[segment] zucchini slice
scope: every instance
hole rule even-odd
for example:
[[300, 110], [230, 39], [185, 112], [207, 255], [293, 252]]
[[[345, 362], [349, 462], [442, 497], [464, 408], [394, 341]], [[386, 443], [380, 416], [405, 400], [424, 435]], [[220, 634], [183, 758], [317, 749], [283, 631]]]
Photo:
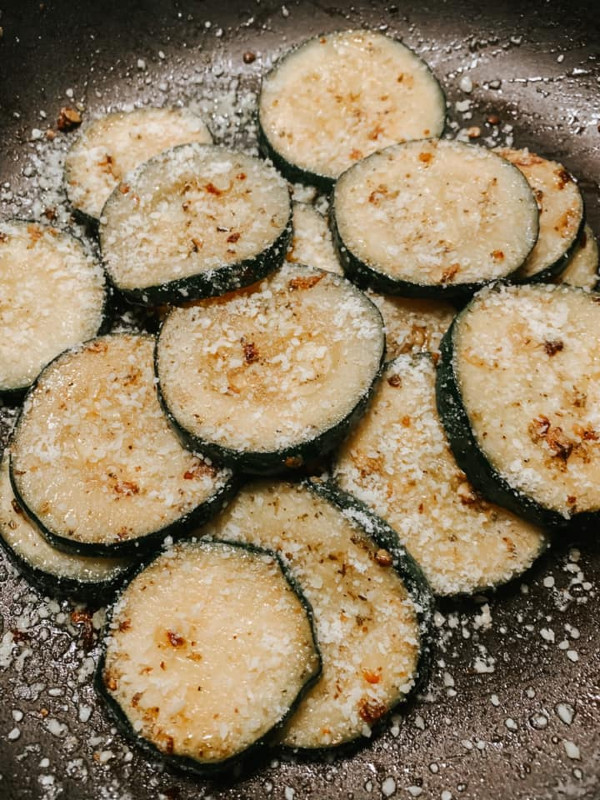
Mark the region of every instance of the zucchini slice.
[[257, 745], [284, 720], [320, 672], [320, 658], [315, 644], [310, 608], [284, 573], [280, 560], [272, 553], [223, 542], [182, 542], [161, 555], [135, 577], [124, 590], [109, 615], [109, 631], [97, 673], [97, 688], [126, 732], [142, 747], [185, 770], [207, 775], [226, 768]]
[[527, 259], [515, 276], [516, 280], [524, 282], [547, 281], [564, 269], [583, 230], [584, 220], [584, 209], [582, 196], [573, 178], [562, 164], [542, 158], [526, 150], [515, 150], [508, 148], [502, 148], [495, 151], [516, 166], [524, 174], [534, 193], [539, 207], [539, 235], [537, 243]]
[[132, 566], [132, 561], [125, 559], [115, 559], [68, 554], [53, 548], [20, 506], [14, 495], [10, 480], [9, 463], [9, 451], [5, 450], [0, 468], [0, 542], [9, 557], [31, 582], [46, 593], [64, 595], [92, 601], [97, 601], [107, 596], [124, 580]]
[[358, 160], [393, 143], [441, 135], [445, 122], [446, 103], [440, 85], [426, 64], [401, 42], [375, 32], [360, 30], [351, 30], [319, 36], [307, 41], [286, 55], [263, 80], [259, 103], [260, 140], [264, 151], [290, 180], [313, 183], [323, 189], [329, 189], [340, 174]]
[[288, 186], [274, 169], [258, 159], [220, 147], [191, 143], [163, 152], [128, 174], [127, 181], [114, 190], [103, 209], [100, 227], [100, 243], [108, 272], [115, 286], [131, 301], [143, 304], [156, 304], [187, 301], [199, 297], [220, 295], [255, 282], [279, 266], [283, 261], [291, 234], [291, 207]]
[[481, 494], [540, 524], [563, 526], [571, 519], [595, 522], [600, 518], [600, 379], [597, 367], [597, 343], [600, 338], [600, 299], [597, 294], [566, 286], [539, 284], [482, 290], [457, 318], [442, 342], [442, 359], [438, 376], [438, 408], [458, 464]]
[[343, 276], [343, 272], [333, 244], [331, 232], [325, 217], [309, 204], [300, 202], [293, 202], [293, 235], [290, 247], [286, 255], [286, 261], [316, 267]]
[[[380, 311], [384, 322], [386, 337], [386, 358], [391, 359], [403, 353], [429, 351], [437, 353], [442, 336], [448, 328], [456, 312], [453, 306], [443, 301], [383, 295], [367, 290], [367, 295]], [[305, 203], [293, 203], [293, 236], [292, 245], [285, 259], [293, 263], [307, 264], [338, 274], [344, 274], [334, 248], [331, 233], [326, 220], [316, 209]]]
[[336, 462], [335, 475], [342, 488], [358, 497], [395, 529], [402, 543], [421, 566], [435, 593], [439, 595], [468, 594], [502, 584], [524, 572], [547, 545], [547, 536], [539, 529], [499, 507], [485, 501], [474, 492], [465, 475], [458, 467], [449, 447], [437, 413], [435, 395], [436, 372], [432, 359], [426, 355], [413, 357], [404, 355], [389, 363], [368, 412], [342, 446]]
[[0, 223], [0, 395], [8, 396], [21, 394], [35, 379], [42, 368], [64, 350], [96, 335], [105, 321], [106, 286], [104, 273], [81, 241], [68, 234], [51, 227], [21, 220], [9, 220]]
[[486, 283], [507, 278], [521, 266], [534, 246], [538, 231], [538, 211], [534, 196], [523, 174], [504, 159], [482, 147], [445, 140], [424, 140], [390, 147], [373, 155], [351, 168], [340, 177], [334, 190], [333, 211], [334, 237], [345, 273], [357, 283], [387, 294], [437, 298], [464, 298]]
[[160, 395], [166, 411], [188, 445], [250, 472], [269, 473], [286, 467], [295, 468], [335, 447], [355, 418], [363, 411], [381, 367], [384, 350], [384, 336], [381, 316], [373, 304], [346, 279], [315, 268], [286, 264], [279, 271], [250, 289], [173, 310], [164, 322], [157, 342], [156, 365]]
[[167, 534], [175, 535], [220, 509], [234, 489], [231, 472], [217, 468], [184, 449], [162, 413], [154, 384], [153, 363], [154, 337], [128, 334], [116, 334], [96, 339], [59, 357], [43, 371], [25, 402], [12, 440], [11, 479], [19, 502], [55, 546], [84, 555], [115, 555], [136, 552], [159, 544]]
[[136, 109], [132, 111], [111, 113], [94, 120], [83, 128], [68, 152], [65, 163], [65, 183], [68, 198], [71, 204], [78, 212], [97, 223], [106, 200], [128, 172], [164, 150], [189, 142], [212, 144], [211, 134], [202, 119], [187, 108], [150, 108]]
[[562, 283], [590, 290], [596, 289], [600, 275], [598, 274], [599, 258], [598, 243], [590, 226], [586, 224], [580, 237], [575, 246], [565, 269], [555, 278], [555, 282]]
[[300, 484], [262, 482], [246, 486], [225, 512], [200, 532], [207, 536], [276, 549], [297, 580], [312, 607], [323, 664], [322, 677], [308, 693], [279, 736], [279, 742], [287, 747], [312, 749], [327, 748], [371, 735], [371, 730], [396, 704], [405, 699], [425, 675], [429, 638], [430, 593], [420, 570], [399, 543], [395, 533], [355, 500], [326, 485], [308, 482]]

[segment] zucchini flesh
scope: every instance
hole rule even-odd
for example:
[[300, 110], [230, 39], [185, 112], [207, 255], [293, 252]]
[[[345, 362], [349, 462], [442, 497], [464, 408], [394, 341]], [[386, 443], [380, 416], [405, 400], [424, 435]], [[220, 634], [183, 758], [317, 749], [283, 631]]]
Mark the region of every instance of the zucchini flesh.
[[573, 178], [562, 164], [542, 158], [526, 150], [513, 150], [509, 148], [503, 148], [495, 151], [516, 166], [524, 174], [534, 193], [540, 210], [540, 224], [538, 240], [534, 248], [516, 275], [516, 279], [523, 282], [544, 281], [561, 272], [565, 267], [572, 251], [582, 231], [584, 210], [582, 196]]
[[343, 271], [336, 254], [331, 234], [326, 218], [313, 207], [307, 203], [293, 202], [293, 234], [291, 244], [286, 257], [286, 261], [314, 267], [338, 274], [343, 276]]
[[211, 134], [202, 119], [187, 108], [142, 108], [127, 112], [118, 112], [109, 114], [94, 120], [83, 129], [69, 150], [65, 163], [65, 181], [68, 198], [74, 209], [95, 220], [99, 219], [105, 202], [127, 173], [160, 152], [184, 143], [195, 141], [204, 144], [212, 143]]
[[12, 442], [11, 477], [20, 503], [57, 546], [90, 555], [135, 552], [143, 545], [149, 547], [169, 533], [179, 532], [192, 522], [215, 511], [232, 489], [230, 472], [218, 469], [184, 449], [162, 413], [155, 388], [153, 370], [154, 337], [118, 333], [94, 340], [61, 356], [44, 370], [25, 402]]
[[590, 290], [597, 288], [599, 276], [598, 272], [599, 260], [598, 243], [591, 228], [586, 224], [580, 238], [575, 246], [565, 269], [556, 277], [555, 282], [562, 283]]
[[26, 389], [35, 379], [42, 368], [62, 351], [96, 335], [104, 320], [106, 291], [104, 273], [80, 240], [56, 229], [33, 222], [11, 220], [0, 223], [0, 324], [2, 331], [0, 339], [0, 395]]
[[458, 317], [442, 344], [442, 360], [438, 383], [438, 406], [456, 459], [476, 487], [489, 497], [543, 524], [559, 525], [574, 517], [597, 519], [600, 509], [600, 426], [597, 411], [600, 404], [600, 382], [597, 371], [597, 342], [600, 335], [600, 308], [597, 295], [573, 287], [540, 284], [481, 291]]
[[343, 278], [318, 269], [286, 264], [275, 274], [248, 290], [172, 311], [163, 324], [157, 344], [156, 368], [163, 405], [190, 444], [252, 472], [267, 472], [301, 465], [304, 461], [331, 449], [342, 437], [350, 423], [364, 407], [380, 368], [384, 350], [383, 326], [378, 311], [363, 294]]
[[401, 549], [393, 532], [384, 542], [375, 538], [379, 523], [365, 510], [357, 510], [324, 487], [313, 485], [255, 483], [245, 487], [225, 512], [200, 532], [206, 536], [270, 547], [277, 551], [288, 566], [312, 606], [323, 665], [322, 677], [308, 693], [279, 736], [281, 744], [296, 748], [326, 748], [370, 735], [372, 726], [413, 690], [421, 668], [420, 657], [425, 646], [426, 629], [419, 613], [427, 607], [427, 587], [418, 569]]
[[132, 300], [143, 303], [180, 302], [198, 297], [219, 295], [254, 282], [281, 264], [289, 241], [291, 208], [287, 184], [274, 169], [258, 159], [223, 148], [192, 143], [180, 146], [159, 154], [129, 174], [126, 181], [112, 193], [103, 210], [100, 228], [100, 242], [107, 269], [116, 287]]
[[506, 278], [520, 267], [534, 246], [538, 230], [538, 212], [534, 196], [522, 173], [503, 159], [484, 148], [445, 140], [425, 140], [390, 147], [369, 157], [344, 173], [337, 182], [334, 194], [334, 235], [344, 270], [354, 280], [384, 293], [426, 297], [465, 296], [487, 282]]
[[286, 578], [278, 559], [271, 553], [218, 542], [184, 542], [163, 553], [128, 584], [110, 613], [109, 633], [97, 675], [97, 685], [118, 720], [138, 743], [160, 754], [174, 764], [203, 774], [224, 769], [285, 719], [309, 683], [319, 674], [320, 662], [315, 643], [309, 609]]
[[336, 462], [335, 475], [342, 488], [358, 497], [395, 529], [404, 545], [421, 566], [435, 593], [439, 595], [467, 594], [504, 583], [525, 571], [547, 545], [547, 538], [541, 530], [499, 507], [485, 501], [477, 495], [454, 459], [438, 417], [435, 401], [436, 370], [428, 356], [412, 357], [404, 355], [389, 363], [368, 412], [342, 446]]
[[350, 165], [376, 151], [396, 142], [439, 136], [445, 125], [445, 100], [439, 84], [425, 63], [400, 42], [375, 32], [351, 30], [319, 36], [306, 42], [285, 56], [263, 80], [259, 104], [259, 120], [264, 147], [281, 170], [293, 180], [305, 180], [325, 185], [330, 184]]
[[456, 313], [455, 307], [444, 301], [386, 295], [368, 291], [367, 295], [378, 308], [384, 321], [386, 336], [386, 359], [390, 360], [404, 354], [427, 352], [438, 354], [441, 340], [451, 323]]
[[5, 450], [0, 468], [0, 540], [8, 554], [31, 580], [46, 591], [96, 598], [116, 585], [125, 575], [131, 566], [131, 560], [80, 556], [63, 552], [51, 546], [41, 532], [27, 516], [16, 500], [10, 481], [9, 460], [9, 451]]

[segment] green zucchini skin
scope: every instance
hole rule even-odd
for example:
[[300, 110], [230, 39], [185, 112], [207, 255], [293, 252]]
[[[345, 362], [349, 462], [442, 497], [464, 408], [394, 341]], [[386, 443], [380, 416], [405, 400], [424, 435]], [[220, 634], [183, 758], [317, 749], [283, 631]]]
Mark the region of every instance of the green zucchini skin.
[[[125, 736], [151, 758], [158, 759], [167, 766], [181, 773], [204, 778], [214, 778], [227, 771], [234, 769], [238, 772], [251, 767], [257, 760], [268, 756], [269, 752], [268, 745], [270, 737], [279, 730], [293, 713], [307, 692], [320, 678], [322, 667], [322, 659], [318, 644], [312, 607], [306, 598], [293, 575], [275, 552], [244, 543], [222, 542], [228, 546], [237, 547], [254, 553], [269, 554], [278, 564], [286, 579], [299, 599], [308, 617], [318, 662], [318, 667], [291, 704], [287, 713], [264, 737], [242, 752], [219, 763], [204, 764], [188, 757], [165, 754], [149, 741], [138, 735], [132, 727], [124, 712], [105, 686], [103, 676], [106, 660], [106, 646], [104, 637], [100, 655], [94, 678], [94, 688], [106, 705], [110, 715]], [[129, 577], [127, 584], [123, 585], [112, 606], [108, 609], [105, 627], [105, 633], [109, 630], [114, 610], [127, 585], [149, 566], [161, 553], [157, 552], [141, 564]], [[212, 542], [220, 542], [213, 538]]]
[[[307, 489], [340, 510], [345, 516], [363, 529], [378, 547], [388, 551], [393, 557], [393, 568], [405, 584], [409, 595], [414, 602], [420, 633], [420, 649], [419, 660], [414, 687], [402, 702], [406, 702], [412, 696], [416, 696], [425, 686], [429, 678], [432, 663], [434, 638], [433, 633], [433, 615], [435, 607], [434, 597], [430, 586], [420, 566], [401, 543], [395, 530], [357, 498], [339, 487], [333, 480], [322, 481], [314, 479], [304, 479], [301, 484]], [[382, 720], [382, 725], [385, 720], [385, 715]]]
[[[335, 216], [335, 205], [332, 203], [329, 213], [329, 220], [334, 246], [346, 277], [363, 290], [371, 289], [382, 294], [393, 295], [411, 298], [419, 298], [444, 301], [460, 305], [468, 301], [474, 293], [491, 282], [489, 280], [480, 282], [467, 282], [454, 285], [449, 283], [442, 285], [420, 285], [400, 279], [394, 279], [374, 269], [360, 259], [346, 247], [341, 238]], [[497, 282], [508, 283], [521, 266], [519, 264], [513, 272]]]
[[17, 555], [7, 542], [0, 535], [0, 547], [7, 556], [9, 560], [30, 583], [39, 591], [45, 595], [62, 598], [68, 598], [87, 603], [102, 604], [110, 601], [115, 594], [129, 577], [136, 566], [135, 562], [130, 569], [126, 569], [108, 581], [96, 582], [83, 582], [68, 578], [58, 577], [32, 566], [28, 561]]
[[182, 303], [189, 300], [219, 296], [257, 282], [281, 266], [292, 239], [292, 218], [291, 213], [284, 230], [270, 247], [254, 258], [243, 260], [234, 264], [223, 266], [206, 274], [198, 274], [142, 289], [124, 289], [113, 284], [115, 291], [127, 301], [135, 305], [150, 306], [174, 303]]
[[489, 500], [510, 510], [533, 523], [545, 528], [561, 530], [571, 526], [575, 520], [584, 523], [600, 520], [600, 512], [580, 512], [567, 520], [560, 513], [544, 507], [532, 498], [510, 485], [490, 463], [480, 449], [470, 424], [468, 415], [463, 403], [454, 364], [454, 333], [463, 314], [469, 311], [468, 305], [455, 319], [441, 342], [436, 385], [436, 399], [438, 412], [456, 461], [476, 490]]
[[[292, 472], [301, 468], [306, 464], [330, 453], [345, 436], [352, 426], [364, 413], [383, 371], [385, 352], [383, 352], [379, 366], [371, 384], [350, 413], [333, 427], [323, 432], [314, 439], [273, 452], [248, 451], [242, 452], [206, 440], [192, 434], [181, 426], [166, 404], [159, 382], [157, 384], [159, 400], [164, 413], [186, 449], [205, 454], [217, 462], [251, 475], [268, 476], [283, 472]], [[155, 347], [155, 373], [158, 377], [157, 349]]]

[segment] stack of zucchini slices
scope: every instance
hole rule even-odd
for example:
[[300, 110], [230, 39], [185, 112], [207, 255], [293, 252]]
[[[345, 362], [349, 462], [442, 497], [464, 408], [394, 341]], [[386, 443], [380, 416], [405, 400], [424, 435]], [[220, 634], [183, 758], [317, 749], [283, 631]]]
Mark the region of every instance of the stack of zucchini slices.
[[[0, 536], [11, 557], [45, 589], [101, 599], [124, 583], [111, 610], [95, 683], [115, 717], [141, 747], [183, 769], [206, 775], [222, 771], [266, 743], [313, 752], [367, 738], [427, 677], [433, 595], [471, 594], [507, 582], [525, 571], [550, 542], [547, 529], [600, 515], [600, 426], [594, 414], [600, 400], [590, 330], [600, 335], [600, 309], [594, 292], [599, 255], [576, 183], [562, 166], [524, 151], [496, 151], [442, 139], [446, 100], [427, 66], [404, 45], [379, 33], [348, 31], [316, 37], [285, 56], [264, 79], [259, 105], [260, 145], [273, 163], [214, 144], [202, 120], [186, 109], [149, 109], [114, 113], [88, 124], [66, 157], [65, 181], [72, 208], [95, 224], [107, 279], [84, 245], [56, 230], [18, 221], [0, 225], [0, 281], [12, 308], [0, 307], [10, 331], [0, 346], [0, 392], [14, 395], [30, 387], [0, 470]], [[162, 310], [158, 336], [118, 331], [102, 336], [107, 285], [128, 302]], [[328, 219], [309, 204], [292, 204], [286, 177], [332, 191]], [[47, 310], [30, 315], [41, 287]], [[305, 476], [332, 467], [318, 479]]]

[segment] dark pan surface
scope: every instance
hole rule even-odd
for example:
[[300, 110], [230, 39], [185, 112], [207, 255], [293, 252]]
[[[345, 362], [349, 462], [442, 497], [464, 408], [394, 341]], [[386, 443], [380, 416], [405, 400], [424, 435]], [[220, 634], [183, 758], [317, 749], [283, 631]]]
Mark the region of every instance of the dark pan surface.
[[[428, 694], [392, 721], [383, 734], [357, 752], [329, 758], [296, 759], [279, 754], [242, 778], [216, 784], [170, 774], [130, 749], [96, 702], [90, 679], [97, 651], [95, 630], [87, 614], [69, 603], [44, 600], [0, 557], [0, 797], [7, 800], [67, 799], [172, 800], [238, 798], [434, 798], [438, 800], [600, 798], [600, 546], [597, 534], [557, 545], [526, 578], [494, 595], [471, 602], [442, 604], [436, 618], [439, 634], [435, 668]], [[514, 142], [560, 160], [581, 180], [591, 224], [600, 235], [600, 11], [597, 3], [477, 3], [472, 0], [337, 4], [332, 0], [313, 2], [162, 0], [80, 3], [52, 0], [45, 3], [5, 0], [0, 18], [0, 213], [30, 217], [54, 207], [59, 224], [69, 224], [57, 189], [60, 173], [47, 174], [70, 138], [67, 133], [48, 143], [44, 130], [55, 125], [60, 106], [82, 103], [85, 116], [132, 103], [196, 102], [206, 113], [217, 139], [244, 145], [253, 141], [252, 104], [259, 77], [275, 54], [311, 34], [365, 24], [399, 36], [427, 60], [446, 89], [456, 129], [481, 126], [481, 141]], [[15, 410], [0, 408], [3, 443]], [[474, 84], [470, 95], [460, 89], [461, 78], [468, 75]], [[252, 64], [243, 62], [248, 51], [258, 56]]]

